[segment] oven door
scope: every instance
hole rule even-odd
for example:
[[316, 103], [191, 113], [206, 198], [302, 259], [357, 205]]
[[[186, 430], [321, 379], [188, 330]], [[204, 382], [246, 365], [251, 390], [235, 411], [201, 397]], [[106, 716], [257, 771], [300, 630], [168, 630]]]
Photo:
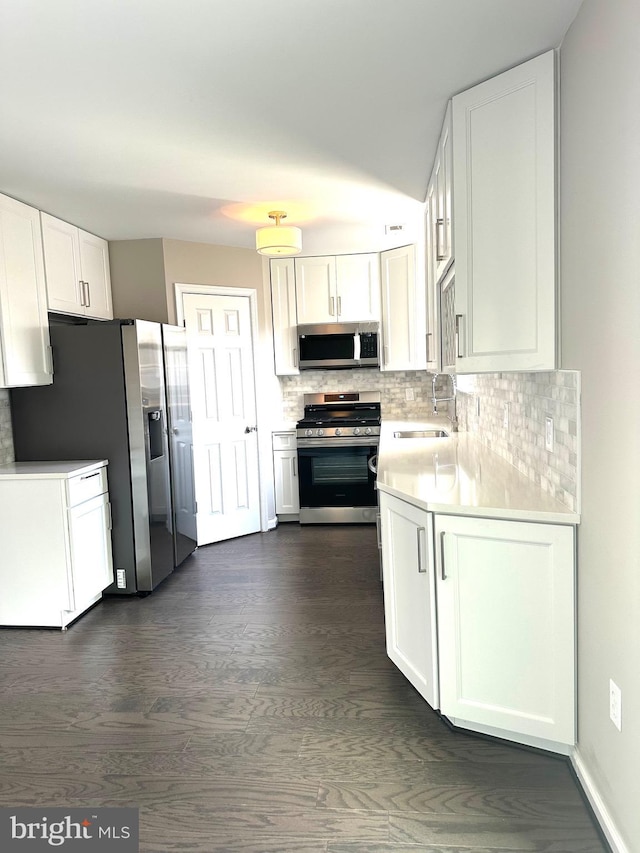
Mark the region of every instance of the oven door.
[[310, 440], [298, 441], [298, 456], [300, 506], [309, 508], [326, 507], [375, 507], [377, 503], [375, 484], [375, 475], [369, 467], [369, 462], [377, 453], [378, 445], [369, 438], [362, 439], [334, 440]]

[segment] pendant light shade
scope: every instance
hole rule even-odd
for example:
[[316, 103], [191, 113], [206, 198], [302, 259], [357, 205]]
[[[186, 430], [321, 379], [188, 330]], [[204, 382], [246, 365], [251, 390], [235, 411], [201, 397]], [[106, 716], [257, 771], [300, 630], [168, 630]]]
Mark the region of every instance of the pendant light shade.
[[300, 228], [293, 226], [284, 226], [280, 224], [280, 220], [286, 217], [286, 213], [282, 211], [273, 211], [268, 214], [269, 218], [275, 221], [275, 225], [267, 226], [256, 230], [256, 249], [260, 254], [272, 256], [298, 254], [302, 248], [302, 233]]

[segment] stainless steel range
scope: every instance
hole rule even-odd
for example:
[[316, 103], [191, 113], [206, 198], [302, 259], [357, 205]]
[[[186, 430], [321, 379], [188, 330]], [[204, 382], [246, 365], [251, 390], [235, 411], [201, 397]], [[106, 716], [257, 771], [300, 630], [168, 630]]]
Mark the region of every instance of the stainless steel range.
[[375, 523], [377, 510], [375, 475], [369, 464], [378, 451], [381, 413], [379, 392], [333, 392], [304, 395], [304, 417], [297, 424], [297, 437], [301, 524], [324, 523]]

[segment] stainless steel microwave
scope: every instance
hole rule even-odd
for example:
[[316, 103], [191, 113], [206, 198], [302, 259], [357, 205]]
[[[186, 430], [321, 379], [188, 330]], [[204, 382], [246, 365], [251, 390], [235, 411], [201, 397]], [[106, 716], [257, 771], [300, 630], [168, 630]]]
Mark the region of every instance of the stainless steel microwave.
[[298, 361], [300, 369], [334, 369], [379, 366], [379, 325], [375, 323], [361, 323], [298, 324]]

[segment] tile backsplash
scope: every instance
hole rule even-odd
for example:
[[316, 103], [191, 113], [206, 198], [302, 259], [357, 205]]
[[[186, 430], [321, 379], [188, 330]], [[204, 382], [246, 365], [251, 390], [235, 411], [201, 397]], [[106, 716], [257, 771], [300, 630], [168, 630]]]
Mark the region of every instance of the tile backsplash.
[[13, 440], [9, 402], [9, 392], [4, 389], [0, 389], [0, 464], [14, 461], [14, 455]]
[[[459, 429], [468, 431], [571, 510], [579, 510], [580, 373], [576, 371], [554, 371], [537, 373], [509, 373], [456, 376]], [[383, 418], [428, 418], [432, 413], [432, 375], [424, 371], [396, 372], [357, 369], [340, 371], [306, 371], [296, 376], [280, 377], [284, 422], [294, 422], [303, 416], [303, 394], [328, 391], [380, 391]], [[554, 447], [552, 452], [545, 449], [545, 416], [553, 417]], [[450, 378], [442, 373], [437, 379], [436, 392], [439, 397], [450, 396]], [[504, 427], [504, 403], [509, 407], [508, 429]], [[447, 415], [448, 403], [438, 403], [438, 411]], [[475, 404], [479, 399], [479, 415]]]
[[[480, 374], [458, 377], [458, 413], [461, 429], [474, 433], [475, 437], [501, 456], [571, 510], [579, 510], [580, 377], [579, 371], [551, 371], [553, 372]], [[545, 419], [549, 415], [553, 420], [553, 451], [545, 450]], [[505, 403], [508, 407], [508, 427], [504, 427]], [[476, 409], [479, 400], [479, 415]]]

